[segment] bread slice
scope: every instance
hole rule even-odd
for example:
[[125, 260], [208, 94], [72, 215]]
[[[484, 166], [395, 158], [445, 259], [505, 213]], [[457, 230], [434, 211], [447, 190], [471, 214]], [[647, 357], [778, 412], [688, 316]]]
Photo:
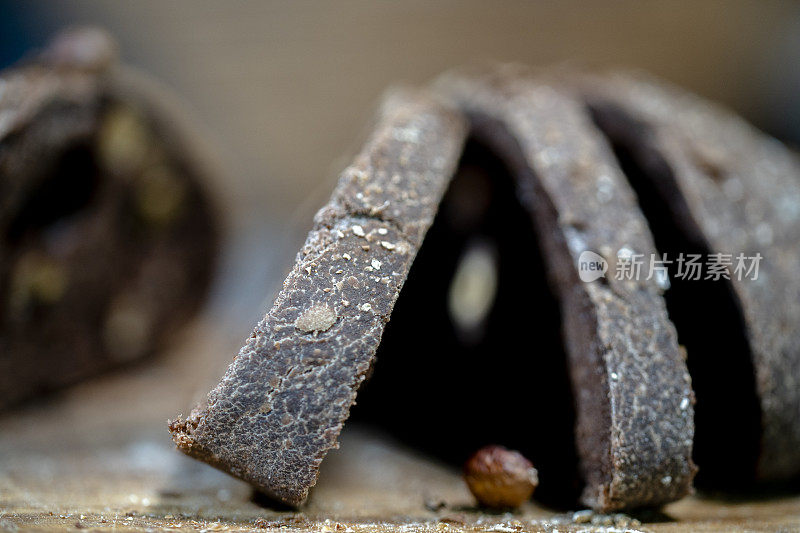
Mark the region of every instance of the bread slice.
[[330, 449], [337, 447], [337, 438], [355, 400], [358, 389], [370, 369], [383, 332], [406, 276], [457, 164], [467, 132], [463, 117], [423, 94], [398, 93], [385, 102], [376, 130], [353, 164], [344, 171], [328, 204], [317, 213], [314, 225], [275, 303], [253, 332], [217, 387], [209, 393], [206, 404], [196, 407], [185, 420], [179, 419], [169, 425], [178, 449], [252, 483], [257, 489], [288, 504], [302, 504], [317, 479], [319, 466]]
[[[690, 492], [695, 471], [691, 456], [694, 427], [691, 381], [662, 297], [665, 285], [643, 273], [639, 280], [616, 279], [618, 259], [636, 252], [647, 258], [656, 251], [644, 216], [603, 135], [595, 127], [581, 100], [567, 88], [536, 79], [524, 71], [502, 68], [475, 76], [453, 75], [443, 78], [439, 85], [470, 118], [474, 132], [507, 160], [517, 179], [521, 202], [528, 207], [542, 246], [548, 274], [560, 300], [565, 341], [577, 412], [576, 441], [585, 485], [581, 501], [600, 511], [658, 505], [681, 498]], [[586, 283], [579, 278], [579, 261], [586, 250], [597, 253], [609, 262], [606, 276]]]
[[[598, 123], [630, 165], [651, 204], [665, 208], [660, 219], [675, 221], [655, 233], [660, 246], [666, 249], [689, 248], [703, 254], [725, 254], [727, 277], [714, 281], [688, 281], [668, 292], [668, 302], [682, 343], [686, 345], [698, 401], [696, 450], [701, 483], [726, 488], [759, 480], [786, 480], [800, 475], [800, 263], [800, 164], [795, 154], [774, 139], [765, 136], [727, 110], [641, 74], [621, 73], [581, 77], [579, 84]], [[761, 255], [757, 273], [736, 272], [739, 254], [749, 258]], [[754, 261], [745, 261], [746, 270]]]

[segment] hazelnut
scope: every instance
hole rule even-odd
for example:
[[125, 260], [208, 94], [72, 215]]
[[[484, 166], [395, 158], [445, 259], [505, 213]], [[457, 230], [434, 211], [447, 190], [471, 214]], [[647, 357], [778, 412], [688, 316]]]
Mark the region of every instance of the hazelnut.
[[480, 449], [465, 463], [463, 472], [465, 480], [470, 490], [481, 505], [492, 508], [516, 508], [530, 498], [538, 484], [538, 473], [531, 462], [518, 452], [507, 449], [501, 446], [491, 445]]

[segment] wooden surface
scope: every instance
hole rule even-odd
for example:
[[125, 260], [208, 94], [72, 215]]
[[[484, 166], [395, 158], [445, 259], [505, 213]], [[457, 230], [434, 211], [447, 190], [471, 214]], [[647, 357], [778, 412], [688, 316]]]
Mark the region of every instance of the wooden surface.
[[[220, 372], [239, 342], [212, 333], [208, 323], [199, 323], [163, 358], [81, 386], [0, 417], [0, 530], [29, 529], [51, 530], [85, 528], [104, 530], [202, 530], [393, 531], [624, 531], [624, 527], [572, 523], [572, 514], [545, 509], [532, 502], [515, 514], [488, 514], [476, 508], [457, 471], [420, 456], [365, 428], [346, 427], [339, 450], [333, 452], [323, 465], [320, 480], [308, 505], [297, 512], [257, 499], [247, 485], [175, 451], [165, 427], [165, 421], [193, 403]], [[785, 494], [732, 501], [693, 497], [666, 507], [661, 514], [636, 515], [644, 522], [631, 530], [660, 532], [685, 531], [800, 531], [800, 494]], [[438, 502], [446, 504], [436, 511], [431, 504]]]

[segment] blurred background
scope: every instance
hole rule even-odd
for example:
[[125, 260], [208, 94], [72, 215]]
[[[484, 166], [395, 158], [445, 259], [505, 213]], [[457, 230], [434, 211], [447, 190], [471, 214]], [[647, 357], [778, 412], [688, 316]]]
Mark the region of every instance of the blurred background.
[[422, 84], [453, 66], [492, 61], [510, 61], [539, 66], [561, 63], [640, 68], [731, 107], [763, 129], [793, 144], [800, 140], [800, 3], [756, 0], [707, 1], [529, 2], [516, 1], [490, 2], [464, 0], [377, 2], [349, 0], [337, 2], [167, 2], [39, 1], [0, 2], [0, 66], [11, 64], [63, 26], [93, 24], [107, 28], [120, 40], [122, 60], [145, 71], [178, 93], [200, 123], [223, 172], [222, 195], [233, 231], [220, 291], [228, 316], [244, 320], [239, 333], [245, 334], [290, 264], [314, 210], [324, 203], [337, 175], [362, 141], [381, 93], [392, 84]]

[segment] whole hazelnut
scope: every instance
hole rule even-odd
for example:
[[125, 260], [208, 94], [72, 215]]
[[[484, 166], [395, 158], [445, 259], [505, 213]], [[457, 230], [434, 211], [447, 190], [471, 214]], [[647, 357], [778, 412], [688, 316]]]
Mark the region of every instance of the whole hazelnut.
[[487, 507], [500, 509], [517, 507], [530, 498], [538, 484], [538, 473], [531, 462], [518, 452], [507, 449], [501, 446], [491, 445], [480, 449], [465, 463], [463, 471], [464, 478], [470, 490], [480, 504]]

